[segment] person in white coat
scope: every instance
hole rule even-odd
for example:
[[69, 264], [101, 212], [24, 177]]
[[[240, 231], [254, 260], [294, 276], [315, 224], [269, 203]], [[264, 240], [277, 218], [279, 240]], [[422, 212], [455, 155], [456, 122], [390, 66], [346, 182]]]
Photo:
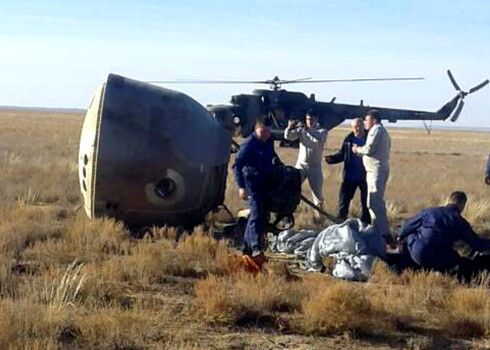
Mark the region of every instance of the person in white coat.
[[323, 150], [327, 135], [327, 131], [318, 124], [318, 116], [315, 112], [310, 110], [307, 114], [305, 119], [306, 127], [294, 120], [289, 120], [288, 125], [284, 132], [284, 139], [291, 141], [299, 140], [300, 146], [298, 157], [295, 167], [301, 170], [302, 174], [302, 181], [307, 177], [312, 193], [313, 201], [315, 205], [322, 207], [324, 200], [322, 190], [323, 185], [322, 158]]
[[383, 237], [387, 244], [391, 245], [395, 242], [392, 238], [386, 211], [386, 204], [384, 198], [386, 185], [389, 175], [389, 158], [391, 141], [387, 131], [381, 123], [380, 113], [376, 110], [372, 110], [368, 112], [365, 121], [365, 127], [368, 132], [366, 143], [362, 147], [354, 144], [352, 147], [353, 152], [362, 156], [364, 166], [366, 170], [366, 178], [368, 189], [368, 197], [367, 204], [370, 212], [373, 225]]

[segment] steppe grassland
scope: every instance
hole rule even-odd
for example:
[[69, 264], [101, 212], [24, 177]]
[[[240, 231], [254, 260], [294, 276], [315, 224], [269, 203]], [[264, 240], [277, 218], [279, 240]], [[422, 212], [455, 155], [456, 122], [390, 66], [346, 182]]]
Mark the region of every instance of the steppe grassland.
[[[153, 237], [135, 241], [129, 239], [121, 223], [103, 219], [87, 221], [82, 210], [77, 175], [78, 142], [84, 114], [62, 111], [5, 109], [0, 111], [0, 163], [2, 170], [0, 187], [0, 348], [51, 348], [68, 347], [89, 348], [222, 348], [254, 346], [258, 348], [301, 347], [381, 348], [398, 347], [424, 349], [456, 346], [474, 348], [485, 345], [490, 331], [490, 296], [477, 280], [472, 286], [464, 286], [449, 278], [435, 274], [405, 274], [397, 278], [389, 274], [382, 263], [378, 263], [371, 283], [349, 284], [321, 275], [294, 276], [281, 264], [272, 262], [267, 272], [254, 277], [238, 271], [235, 253], [223, 242], [214, 242], [201, 227], [175, 247], [172, 228], [153, 228]], [[488, 134], [475, 132], [434, 131], [430, 137], [423, 130], [391, 129], [392, 145], [392, 170], [387, 192], [388, 207], [392, 224], [426, 205], [442, 203], [447, 194], [457, 188], [470, 193], [471, 202], [466, 215], [482, 233], [488, 226], [488, 190], [483, 184], [483, 170], [488, 147]], [[341, 176], [341, 166], [324, 166], [327, 211], [335, 212], [338, 186]], [[330, 133], [325, 153], [334, 152], [347, 132], [346, 128], [337, 128]], [[245, 206], [238, 200], [236, 186], [230, 177], [227, 189], [227, 203], [234, 211]], [[298, 210], [298, 227], [313, 226], [311, 211], [302, 204]], [[282, 148], [279, 152], [286, 163], [294, 163], [297, 150]]]

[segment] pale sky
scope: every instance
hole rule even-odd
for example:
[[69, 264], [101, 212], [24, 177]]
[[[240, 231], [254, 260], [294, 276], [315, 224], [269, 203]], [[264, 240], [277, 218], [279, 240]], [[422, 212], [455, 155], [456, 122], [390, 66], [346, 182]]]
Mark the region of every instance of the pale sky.
[[[86, 108], [97, 86], [104, 81], [110, 72], [141, 80], [184, 79], [218, 79], [265, 80], [277, 75], [286, 79], [313, 77], [317, 79], [356, 78], [398, 76], [423, 76], [427, 80], [416, 82], [403, 82], [290, 85], [287, 89], [316, 94], [317, 100], [330, 101], [334, 95], [339, 103], [357, 103], [362, 99], [369, 105], [435, 111], [456, 94], [445, 73], [449, 67], [461, 87], [467, 90], [490, 76], [490, 1], [483, 0], [391, 1], [269, 1], [265, 0], [237, 1], [174, 1], [126, 0], [110, 1], [0, 0], [0, 40], [2, 68], [0, 72], [0, 105], [75, 108]], [[187, 93], [204, 105], [212, 103], [227, 103], [233, 94], [250, 93], [260, 85], [168, 85], [168, 87]], [[490, 85], [465, 99], [465, 108], [458, 122], [459, 126], [490, 127]]]

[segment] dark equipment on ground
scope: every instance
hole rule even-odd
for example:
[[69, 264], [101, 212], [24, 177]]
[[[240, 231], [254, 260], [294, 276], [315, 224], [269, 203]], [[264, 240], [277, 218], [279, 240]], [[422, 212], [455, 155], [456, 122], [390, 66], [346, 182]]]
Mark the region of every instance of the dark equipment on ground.
[[[293, 80], [282, 80], [276, 77], [271, 80], [246, 83], [265, 83], [271, 86], [272, 90], [256, 90], [251, 94], [243, 94], [232, 96], [230, 105], [214, 105], [207, 109], [185, 94], [109, 73], [106, 83], [98, 88], [88, 109], [82, 130], [79, 154], [79, 178], [87, 215], [91, 218], [105, 216], [113, 217], [131, 226], [170, 225], [190, 228], [202, 222], [206, 214], [222, 205], [224, 200], [228, 164], [231, 150], [238, 145], [232, 139], [234, 132], [246, 137], [252, 132], [256, 121], [265, 118], [273, 119], [273, 137], [281, 140], [288, 119], [302, 119], [308, 110], [314, 109], [319, 116], [319, 122], [324, 128], [331, 129], [350, 118], [365, 115], [369, 109], [375, 108], [379, 110], [382, 118], [392, 122], [399, 120], [457, 120], [464, 105], [463, 98], [488, 84], [488, 79], [466, 92], [461, 90], [448, 70], [448, 74], [458, 94], [436, 112], [429, 112], [335, 103], [335, 98], [328, 102], [317, 102], [313, 95], [308, 97], [302, 93], [280, 89], [283, 84], [335, 82], [340, 80], [313, 80], [309, 78]], [[272, 190], [269, 212], [277, 213], [271, 225], [276, 226], [284, 218], [294, 221], [292, 214], [298, 205], [301, 195], [294, 171], [285, 166], [282, 175], [293, 190], [286, 190], [287, 186], [276, 180]], [[384, 78], [380, 79], [350, 79], [346, 81], [409, 80], [421, 78]], [[220, 81], [199, 81], [196, 83], [245, 83]], [[190, 81], [172, 81], [183, 83]]]
[[[273, 169], [271, 183], [266, 195], [266, 210], [269, 217], [269, 221], [267, 231], [272, 232], [276, 234], [283, 230], [294, 226], [294, 218], [293, 214], [299, 204], [301, 195], [301, 175], [299, 170], [291, 166], [287, 166], [277, 161]], [[272, 219], [271, 214], [274, 214], [274, 219]]]

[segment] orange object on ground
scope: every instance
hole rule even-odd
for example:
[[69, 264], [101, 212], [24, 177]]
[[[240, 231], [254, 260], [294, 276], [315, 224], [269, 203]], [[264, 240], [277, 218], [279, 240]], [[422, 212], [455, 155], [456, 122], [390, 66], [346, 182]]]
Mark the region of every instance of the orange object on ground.
[[267, 260], [264, 254], [262, 253], [260, 254], [255, 256], [245, 255], [241, 256], [241, 261], [246, 271], [252, 273], [257, 273], [261, 271], [263, 266], [263, 265]]

